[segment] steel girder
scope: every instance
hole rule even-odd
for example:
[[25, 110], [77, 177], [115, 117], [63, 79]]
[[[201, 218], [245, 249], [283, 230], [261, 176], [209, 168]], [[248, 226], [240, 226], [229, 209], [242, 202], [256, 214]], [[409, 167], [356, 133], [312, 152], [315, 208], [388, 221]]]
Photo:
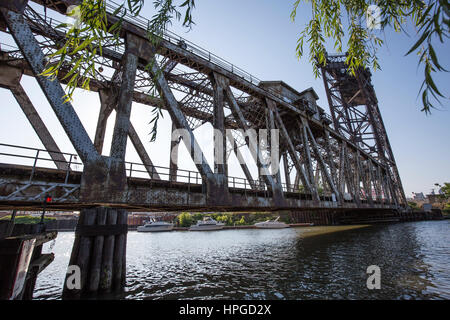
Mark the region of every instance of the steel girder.
[[[227, 149], [228, 156], [233, 150], [237, 158], [246, 162], [239, 149], [248, 146], [248, 138], [241, 135], [239, 129], [281, 129], [280, 154], [284, 154], [285, 186], [281, 186], [281, 175], [264, 175], [265, 188], [281, 199], [285, 198], [283, 192], [311, 194], [314, 201], [321, 201], [321, 197], [334, 195], [339, 203], [352, 200], [356, 203], [367, 202], [390, 203], [394, 200], [393, 193], [389, 191], [393, 184], [385, 178], [390, 175], [386, 165], [375, 157], [352, 137], [351, 133], [356, 130], [364, 134], [371, 135], [368, 126], [361, 123], [356, 128], [351, 118], [347, 123], [339, 122], [337, 130], [332, 130], [328, 125], [309, 116], [304, 110], [285, 101], [283, 97], [259, 86], [251, 79], [240, 77], [233, 71], [211, 60], [197, 55], [188, 47], [163, 39], [157, 51], [142, 37], [142, 30], [137, 26], [127, 24], [122, 36], [134, 35], [139, 43], [134, 60], [136, 75], [129, 78], [126, 91], [133, 91], [132, 100], [168, 110], [176, 126], [191, 131], [207, 121], [220, 130], [233, 129], [232, 134], [227, 133], [228, 142], [233, 141]], [[112, 43], [104, 47], [103, 56], [96, 55], [97, 77], [91, 80], [91, 89], [100, 92], [113, 92], [112, 96], [118, 96], [124, 78], [122, 61], [126, 61], [124, 40], [119, 45]], [[55, 29], [55, 24], [27, 6], [23, 16], [45, 58], [55, 51], [64, 39], [64, 32]], [[36, 71], [24, 57], [24, 49], [5, 52], [2, 58], [3, 63], [24, 69], [25, 74], [36, 76]], [[203, 162], [197, 166], [204, 179], [213, 179], [217, 185], [217, 174], [212, 171], [207, 162]], [[259, 188], [258, 182], [253, 179], [246, 163], [240, 163], [248, 185], [255, 189]], [[269, 155], [263, 146], [257, 153], [256, 163]], [[71, 66], [69, 61], [65, 70], [61, 71], [58, 80], [62, 83]], [[60, 1], [57, 7], [48, 5], [48, 8], [62, 10], [65, 1]], [[226, 110], [230, 114], [218, 122], [217, 116]], [[195, 138], [188, 147], [194, 157]], [[369, 117], [357, 110], [355, 114], [361, 119]], [[145, 68], [152, 59], [154, 69]], [[95, 150], [97, 154], [99, 147], [96, 133]], [[139, 144], [137, 134], [129, 123], [132, 132]], [[123, 158], [123, 148], [118, 151], [118, 158]], [[129, 109], [124, 109], [126, 120]], [[216, 85], [217, 78], [221, 83], [220, 87]], [[147, 164], [152, 163], [147, 154]], [[296, 173], [292, 184], [290, 177]], [[378, 123], [382, 118], [376, 115]], [[178, 169], [173, 166], [172, 173]], [[219, 169], [221, 174], [227, 170]], [[218, 112], [218, 103], [222, 111]], [[144, 163], [145, 153], [141, 157]], [[98, 132], [100, 141], [102, 133]], [[8, 10], [2, 9], [5, 15]], [[123, 141], [118, 144], [123, 147]]]
[[[390, 193], [394, 201], [403, 206], [407, 206], [406, 199], [396, 163], [384, 124], [382, 119], [374, 89], [371, 80], [371, 75], [369, 70], [358, 70], [354, 76], [349, 73], [345, 61], [347, 55], [328, 55], [326, 66], [322, 66], [322, 74], [335, 129], [377, 160], [385, 167], [387, 183], [386, 181], [387, 189], [384, 193]], [[370, 185], [366, 180], [365, 185], [366, 190]]]

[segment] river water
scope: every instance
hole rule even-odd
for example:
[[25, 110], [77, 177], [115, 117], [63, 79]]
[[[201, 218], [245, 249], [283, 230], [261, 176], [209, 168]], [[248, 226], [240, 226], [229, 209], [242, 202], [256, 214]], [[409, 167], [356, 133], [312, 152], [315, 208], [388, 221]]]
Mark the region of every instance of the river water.
[[[450, 220], [416, 222], [369, 226], [336, 226], [261, 230], [255, 229], [196, 232], [177, 231], [162, 233], [139, 233], [132, 231], [128, 232], [127, 249], [127, 286], [125, 292], [114, 298], [131, 299], [450, 299]], [[44, 252], [55, 252], [55, 260], [39, 275], [34, 295], [34, 299], [60, 299], [65, 275], [74, 238], [74, 232], [59, 232], [56, 242], [45, 244]], [[367, 268], [372, 264], [381, 268], [381, 290], [367, 290]]]

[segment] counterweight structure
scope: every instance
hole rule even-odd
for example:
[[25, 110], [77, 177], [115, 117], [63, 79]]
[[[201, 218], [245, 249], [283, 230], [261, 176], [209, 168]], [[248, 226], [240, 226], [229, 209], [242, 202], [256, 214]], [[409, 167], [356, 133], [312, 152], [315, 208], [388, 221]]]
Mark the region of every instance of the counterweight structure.
[[371, 72], [367, 69], [359, 69], [353, 76], [348, 70], [346, 63], [346, 54], [339, 55], [327, 55], [326, 65], [321, 66], [322, 74], [334, 127], [337, 131], [376, 159], [385, 166], [388, 173], [387, 180], [392, 197], [396, 203], [403, 206], [407, 206], [406, 199], [392, 149], [389, 140], [381, 115], [374, 88], [371, 82]]

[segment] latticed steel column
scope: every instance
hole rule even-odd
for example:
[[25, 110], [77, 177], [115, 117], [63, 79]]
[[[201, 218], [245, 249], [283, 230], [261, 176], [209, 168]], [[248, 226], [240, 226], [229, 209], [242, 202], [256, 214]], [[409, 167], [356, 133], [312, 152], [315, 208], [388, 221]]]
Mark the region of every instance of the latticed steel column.
[[387, 185], [383, 193], [387, 197], [390, 192], [388, 189], [392, 189], [391, 196], [392, 200], [398, 204], [403, 206], [407, 205], [403, 188], [386, 130], [384, 126], [373, 86], [371, 83], [371, 75], [369, 70], [357, 70], [355, 76], [351, 75], [348, 70], [345, 60], [347, 55], [327, 55], [327, 65], [321, 66], [323, 79], [331, 114], [333, 119], [335, 129], [341, 134], [377, 160], [382, 164], [387, 172]]

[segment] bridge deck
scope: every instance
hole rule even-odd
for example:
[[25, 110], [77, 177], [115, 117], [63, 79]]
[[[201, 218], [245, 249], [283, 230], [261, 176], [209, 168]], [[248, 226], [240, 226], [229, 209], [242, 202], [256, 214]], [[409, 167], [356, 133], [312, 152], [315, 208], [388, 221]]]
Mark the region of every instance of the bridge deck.
[[[331, 119], [324, 119], [315, 103], [300, 93], [280, 91], [211, 53], [180, 37], [169, 32], [163, 36], [153, 56], [154, 48], [147, 38], [148, 19], [126, 16], [121, 32], [121, 40], [113, 46], [104, 45], [103, 54], [95, 57], [100, 71], [91, 84], [99, 91], [101, 105], [94, 143], [89, 137], [70, 103], [60, 104], [64, 93], [61, 84], [71, 66], [63, 66], [57, 82], [39, 77], [49, 56], [65, 38], [64, 32], [56, 29], [53, 15], [64, 14], [71, 1], [58, 0], [58, 5], [49, 5], [47, 1], [32, 0], [49, 10], [50, 17], [34, 10], [36, 6], [31, 4], [20, 14], [3, 9], [0, 18], [0, 31], [10, 33], [19, 50], [5, 51], [0, 60], [4, 76], [0, 85], [11, 90], [22, 108], [30, 111], [28, 117], [35, 130], [42, 131], [43, 123], [32, 117], [33, 107], [20, 85], [21, 74], [35, 76], [83, 163], [75, 161], [77, 155], [58, 152], [52, 146], [51, 133], [41, 135], [46, 149], [51, 151], [23, 148], [36, 151], [36, 155], [20, 156], [16, 153], [1, 152], [0, 203], [3, 207], [38, 206], [47, 193], [52, 194], [55, 208], [80, 208], [97, 204], [120, 206], [135, 210], [210, 210], [349, 209], [393, 209], [399, 205], [384, 165], [328, 125]], [[224, 143], [223, 154], [234, 151], [239, 159], [239, 148], [249, 147], [242, 133], [237, 130], [273, 129], [280, 130], [280, 153], [283, 158], [285, 171], [284, 184], [280, 176], [262, 175], [262, 179], [254, 180], [247, 166], [247, 159], [239, 160], [246, 178], [226, 176], [225, 167], [221, 164], [213, 170], [205, 160], [195, 164], [198, 171], [184, 170], [154, 166], [129, 119], [132, 100], [167, 109], [174, 128], [185, 129], [194, 140], [192, 144], [183, 139], [191, 155], [203, 152], [194, 137], [193, 130], [207, 121], [225, 135], [225, 129], [233, 129], [228, 140], [237, 144], [238, 148], [229, 149]], [[111, 153], [110, 157], [102, 157], [102, 150], [106, 121], [114, 108], [126, 121], [116, 121]], [[124, 162], [127, 133], [144, 164]], [[262, 168], [260, 160], [272, 153], [266, 146], [253, 159], [258, 168]], [[117, 5], [108, 0], [108, 23], [114, 23], [118, 18], [111, 15]], [[151, 98], [145, 94], [149, 88], [157, 88], [158, 94]], [[43, 161], [54, 162], [60, 170], [41, 165]], [[144, 67], [155, 59], [157, 63], [149, 70]], [[51, 159], [39, 158], [39, 152], [49, 154]], [[120, 81], [125, 89], [115, 93]], [[175, 65], [181, 67], [181, 72], [174, 70]], [[311, 113], [307, 105], [316, 107]]]
[[[77, 210], [95, 205], [112, 205], [135, 211], [144, 211], [161, 210], [172, 211], [185, 210], [207, 211], [211, 210], [230, 211], [269, 210], [306, 210], [329, 209], [341, 210], [358, 209], [384, 209], [391, 210], [396, 208], [394, 204], [375, 201], [372, 205], [363, 199], [359, 205], [350, 200], [345, 201], [341, 204], [333, 200], [330, 194], [320, 195], [320, 201], [314, 201], [311, 194], [303, 193], [298, 190], [288, 192], [283, 184], [284, 198], [283, 203], [275, 203], [270, 192], [263, 183], [257, 189], [253, 189], [246, 179], [235, 177], [228, 177], [229, 202], [218, 205], [213, 199], [208, 199], [199, 172], [178, 169], [175, 179], [170, 179], [169, 168], [154, 166], [151, 171], [142, 164], [127, 162], [125, 167], [127, 178], [127, 199], [120, 203], [109, 203], [84, 201], [80, 193], [82, 178], [83, 164], [76, 159], [76, 154], [60, 153], [64, 157], [69, 158], [67, 170], [51, 168], [53, 161], [46, 150], [1, 144], [2, 149], [0, 155], [0, 161], [4, 162], [8, 160], [12, 163], [0, 163], [0, 209], [7, 209], [17, 208], [35, 210], [41, 206], [46, 195], [51, 193], [53, 200], [49, 206], [55, 210]], [[154, 170], [158, 171], [160, 179], [150, 179]], [[253, 181], [254, 185], [258, 185], [259, 181]]]
[[[173, 182], [165, 180], [158, 180], [130, 177], [128, 181], [128, 201], [124, 203], [114, 203], [114, 206], [126, 208], [133, 211], [154, 211], [163, 210], [170, 211], [187, 210], [206, 211], [215, 210], [224, 211], [279, 210], [285, 209], [296, 210], [333, 209], [340, 210], [347, 209], [384, 209], [391, 210], [396, 208], [393, 204], [386, 204], [376, 203], [372, 205], [363, 202], [358, 206], [352, 201], [345, 201], [341, 207], [329, 197], [322, 196], [320, 201], [313, 201], [310, 194], [284, 192], [285, 198], [284, 204], [280, 206], [274, 204], [270, 194], [267, 190], [254, 190], [230, 187], [231, 202], [227, 205], [215, 207], [210, 205], [201, 185], [184, 182]], [[80, 198], [81, 172], [70, 172], [66, 183], [66, 171], [48, 168], [34, 168], [30, 166], [7, 164], [0, 164], [0, 209], [11, 209], [16, 208], [35, 210], [41, 207], [46, 194], [52, 192], [53, 200], [49, 207], [55, 210], [77, 210], [95, 205], [113, 205], [110, 203], [100, 203], [84, 202]], [[29, 181], [32, 174], [34, 179]]]

